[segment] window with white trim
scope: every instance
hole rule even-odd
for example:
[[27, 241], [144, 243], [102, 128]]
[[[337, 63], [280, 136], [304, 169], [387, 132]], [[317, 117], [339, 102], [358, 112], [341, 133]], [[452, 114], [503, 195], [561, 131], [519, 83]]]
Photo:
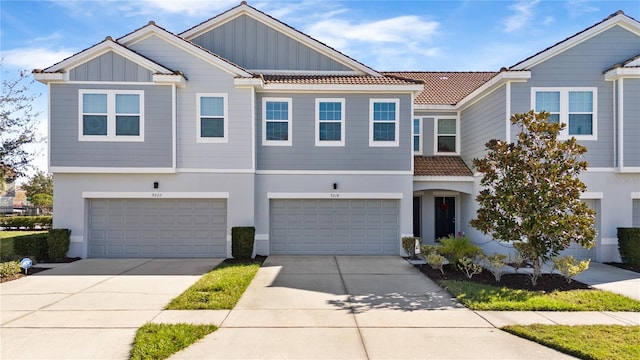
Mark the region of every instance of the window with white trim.
[[413, 121], [413, 153], [418, 155], [422, 154], [422, 122], [420, 118], [414, 118]]
[[553, 122], [566, 124], [565, 129], [560, 132], [559, 138], [565, 138], [574, 137], [579, 140], [597, 140], [597, 88], [532, 88], [532, 106], [536, 112], [546, 111], [551, 114], [549, 120]]
[[276, 146], [292, 146], [292, 98], [263, 98], [262, 105], [263, 126], [262, 131], [262, 144]]
[[345, 99], [316, 99], [316, 133], [315, 142], [316, 146], [345, 146]]
[[370, 99], [370, 133], [369, 142], [370, 146], [399, 146], [399, 99]]
[[228, 121], [227, 98], [227, 94], [223, 93], [217, 93], [209, 94], [199, 93], [197, 96], [197, 109], [198, 117], [196, 125], [197, 137], [197, 142], [202, 143], [224, 143], [228, 142]]
[[144, 92], [140, 90], [81, 90], [79, 92], [79, 141], [144, 141]]
[[434, 143], [435, 147], [434, 152], [437, 154], [442, 154], [447, 155], [459, 153], [459, 127], [458, 118], [452, 117], [444, 117], [440, 118], [435, 118], [434, 121], [435, 130], [434, 128], [435, 139]]

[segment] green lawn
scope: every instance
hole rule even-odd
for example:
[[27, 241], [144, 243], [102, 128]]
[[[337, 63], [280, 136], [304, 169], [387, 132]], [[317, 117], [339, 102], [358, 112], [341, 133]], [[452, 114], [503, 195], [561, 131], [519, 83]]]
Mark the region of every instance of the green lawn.
[[187, 347], [207, 335], [218, 329], [213, 325], [174, 324], [156, 324], [148, 323], [143, 326], [137, 331], [132, 349], [130, 353], [130, 359], [138, 360], [145, 359], [165, 359], [177, 352]]
[[560, 291], [548, 293], [509, 289], [463, 281], [443, 280], [440, 284], [467, 307], [474, 310], [513, 311], [625, 311], [640, 312], [640, 301], [609, 292], [597, 290], [582, 290]]
[[240, 298], [253, 279], [261, 264], [259, 262], [247, 261], [249, 262], [230, 264], [224, 263], [207, 273], [188, 289], [180, 295], [172, 300], [166, 307], [167, 310], [194, 310], [203, 309], [212, 310], [233, 309]]
[[14, 255], [13, 246], [14, 240], [16, 237], [33, 234], [46, 232], [48, 231], [6, 231], [2, 230], [4, 231], [0, 231], [0, 259], [4, 259], [9, 258]]
[[598, 360], [602, 359], [631, 360], [640, 359], [640, 326], [598, 325], [569, 326], [561, 325], [541, 325], [537, 324], [526, 326], [506, 326], [503, 330], [582, 359]]

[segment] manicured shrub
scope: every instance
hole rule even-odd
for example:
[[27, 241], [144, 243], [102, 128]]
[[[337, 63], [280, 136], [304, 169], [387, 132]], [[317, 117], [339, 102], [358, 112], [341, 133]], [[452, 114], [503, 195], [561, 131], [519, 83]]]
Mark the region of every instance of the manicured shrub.
[[467, 257], [472, 258], [483, 253], [480, 247], [472, 243], [469, 237], [465, 236], [458, 236], [450, 235], [449, 237], [440, 239], [441, 244], [439, 250], [439, 252], [452, 264], [458, 264], [462, 258]]
[[54, 261], [61, 261], [65, 259], [66, 255], [69, 250], [71, 229], [50, 229], [47, 239], [49, 260]]
[[8, 261], [10, 262], [6, 262], [0, 263], [0, 277], [5, 277], [15, 275], [19, 273], [20, 273], [21, 269], [20, 263], [16, 261]]
[[554, 265], [554, 269], [556, 269], [564, 276], [568, 283], [570, 283], [574, 277], [584, 271], [589, 267], [590, 259], [586, 260], [579, 261], [574, 259], [571, 255], [563, 257], [557, 257], [552, 259]]
[[430, 253], [425, 257], [425, 261], [434, 269], [440, 270], [443, 275], [444, 273], [443, 267], [446, 261], [446, 258], [436, 253]]
[[36, 230], [36, 226], [42, 229], [47, 229], [51, 228], [52, 222], [52, 216], [6, 216], [4, 217], [0, 217], [0, 227], [11, 230]]
[[636, 227], [632, 228], [623, 228], [621, 227], [617, 229], [618, 244], [620, 255], [623, 263], [638, 266], [640, 266], [640, 228]]
[[233, 258], [238, 259], [250, 259], [253, 254], [253, 250], [255, 234], [255, 227], [232, 227], [232, 254]]
[[503, 269], [506, 264], [507, 256], [504, 254], [497, 253], [492, 255], [485, 255], [482, 260], [483, 266], [493, 274], [496, 282], [499, 282], [504, 271]]
[[480, 258], [477, 254], [476, 256], [465, 256], [460, 259], [457, 263], [458, 269], [464, 273], [467, 277], [467, 278], [471, 279], [473, 275], [478, 274], [482, 271], [483, 267], [480, 264]]
[[402, 245], [403, 249], [407, 255], [408, 256], [413, 258], [416, 254], [415, 253], [415, 249], [416, 239], [419, 243], [421, 238], [417, 237], [403, 237], [402, 240]]
[[27, 235], [14, 237], [13, 248], [15, 254], [21, 256], [33, 257], [38, 261], [47, 260], [49, 257], [49, 249], [47, 240], [48, 234], [46, 233], [41, 233], [37, 234]]

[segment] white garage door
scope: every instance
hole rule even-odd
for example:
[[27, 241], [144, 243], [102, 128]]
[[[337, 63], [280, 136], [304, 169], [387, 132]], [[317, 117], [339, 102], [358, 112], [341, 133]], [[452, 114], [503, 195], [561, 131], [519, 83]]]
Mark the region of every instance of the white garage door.
[[88, 257], [113, 258], [117, 257], [130, 258], [140, 257], [157, 258], [218, 257], [226, 257], [226, 199], [93, 199], [89, 201], [88, 228]]
[[399, 200], [376, 200], [362, 199], [354, 200], [322, 199], [288, 199], [286, 200], [270, 200], [270, 250], [272, 254], [356, 254], [379, 255], [397, 255], [399, 238]]

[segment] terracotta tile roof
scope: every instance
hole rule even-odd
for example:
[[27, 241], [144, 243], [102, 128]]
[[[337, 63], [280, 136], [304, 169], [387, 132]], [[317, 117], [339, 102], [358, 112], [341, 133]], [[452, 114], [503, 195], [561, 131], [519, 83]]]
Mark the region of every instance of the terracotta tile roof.
[[457, 156], [414, 156], [414, 176], [473, 176], [473, 174], [462, 159], [461, 157]]
[[395, 76], [415, 80], [421, 80], [424, 84], [424, 89], [415, 99], [415, 104], [420, 105], [454, 105], [482, 85], [498, 74], [498, 72], [384, 72], [383, 74], [389, 76]]
[[382, 76], [356, 75], [262, 75], [266, 84], [294, 84], [317, 85], [410, 85], [421, 84], [421, 82], [416, 80], [400, 78], [393, 76]]

